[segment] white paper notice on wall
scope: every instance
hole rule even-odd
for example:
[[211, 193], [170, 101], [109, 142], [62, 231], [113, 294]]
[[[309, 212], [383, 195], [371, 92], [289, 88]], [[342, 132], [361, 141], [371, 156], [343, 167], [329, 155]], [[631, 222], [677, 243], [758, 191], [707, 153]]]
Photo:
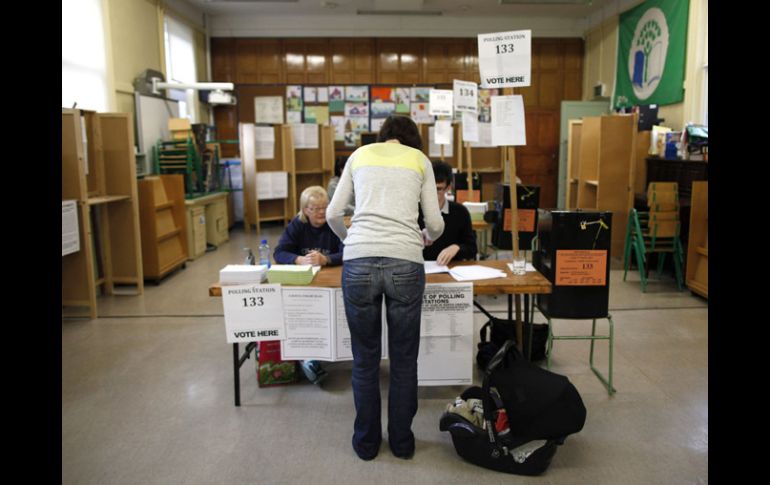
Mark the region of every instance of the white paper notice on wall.
[[262, 97], [254, 97], [255, 109], [255, 123], [280, 124], [284, 124], [283, 107], [283, 97], [279, 96], [266, 96]]
[[439, 145], [451, 145], [452, 143], [453, 134], [452, 125], [450, 120], [437, 120], [434, 125], [434, 142]]
[[457, 112], [463, 112], [478, 113], [478, 90], [477, 83], [458, 80], [453, 80], [453, 94], [454, 110]]
[[78, 217], [77, 208], [77, 202], [74, 200], [62, 200], [62, 256], [76, 252], [80, 250], [79, 241]]
[[473, 148], [480, 148], [495, 147], [493, 146], [491, 132], [492, 134], [491, 123], [486, 123], [478, 122], [478, 142], [471, 142], [470, 146]]
[[429, 130], [429, 157], [442, 157], [442, 148], [443, 150], [443, 157], [453, 157], [453, 146], [451, 143], [447, 145], [440, 145], [435, 142], [435, 127], [430, 125]]
[[464, 142], [479, 142], [479, 129], [478, 116], [476, 113], [466, 112], [462, 112], [462, 138]]
[[453, 90], [446, 90], [430, 89], [429, 94], [429, 114], [435, 116], [447, 116], [451, 117], [453, 114]]
[[275, 138], [274, 129], [271, 125], [267, 127], [263, 126], [254, 126], [255, 138], [255, 159], [274, 159], [274, 152]]
[[294, 149], [317, 149], [319, 146], [319, 136], [318, 138], [319, 125], [312, 123], [298, 123], [291, 125], [294, 145]]
[[505, 32], [484, 34], [478, 34], [478, 58], [481, 83], [481, 88], [525, 87], [531, 85], [531, 30], [521, 30]]
[[491, 141], [494, 146], [519, 146], [526, 145], [526, 137], [524, 111], [523, 100], [521, 95], [511, 95], [509, 96], [493, 96], [491, 99], [491, 120], [492, 130]]
[[227, 343], [249, 342], [271, 340], [283, 340], [285, 333], [281, 284], [261, 284], [259, 285], [248, 285], [222, 286], [222, 293]]
[[257, 172], [257, 200], [283, 199], [288, 197], [288, 172], [272, 171], [267, 171], [263, 172]]

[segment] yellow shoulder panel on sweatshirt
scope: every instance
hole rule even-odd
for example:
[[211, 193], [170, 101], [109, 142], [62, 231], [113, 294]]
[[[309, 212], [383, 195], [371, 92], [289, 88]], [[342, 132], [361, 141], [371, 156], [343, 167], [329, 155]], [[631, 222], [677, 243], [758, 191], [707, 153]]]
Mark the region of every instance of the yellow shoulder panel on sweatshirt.
[[359, 168], [367, 166], [374, 166], [402, 168], [412, 170], [424, 176], [424, 154], [418, 150], [413, 148], [394, 143], [377, 143], [364, 146], [359, 150], [350, 169], [354, 171]]

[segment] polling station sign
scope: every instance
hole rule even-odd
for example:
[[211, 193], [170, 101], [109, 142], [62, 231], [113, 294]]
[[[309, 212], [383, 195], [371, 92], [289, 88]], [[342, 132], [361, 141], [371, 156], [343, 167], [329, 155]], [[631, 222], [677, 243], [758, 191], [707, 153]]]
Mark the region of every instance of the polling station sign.
[[478, 54], [481, 88], [527, 87], [531, 85], [531, 30], [521, 30], [505, 32], [482, 34], [478, 34]]

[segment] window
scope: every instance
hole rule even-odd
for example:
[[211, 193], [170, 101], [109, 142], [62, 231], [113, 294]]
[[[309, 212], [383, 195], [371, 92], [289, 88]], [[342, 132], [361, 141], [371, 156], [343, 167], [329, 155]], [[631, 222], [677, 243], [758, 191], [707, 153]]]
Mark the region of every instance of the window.
[[102, 0], [70, 0], [62, 7], [62, 107], [71, 108], [76, 102], [78, 108], [104, 112], [110, 110], [107, 83], [106, 54], [102, 7]]
[[[193, 32], [189, 26], [166, 15], [164, 23], [166, 70], [167, 79], [169, 82], [190, 83], [197, 82]], [[180, 106], [180, 116], [190, 118], [194, 107], [187, 104], [189, 99], [185, 90], [175, 89], [168, 89], [168, 96], [178, 101]]]
[[704, 66], [703, 86], [702, 97], [702, 111], [703, 115], [702, 124], [708, 127], [708, 65], [707, 62]]

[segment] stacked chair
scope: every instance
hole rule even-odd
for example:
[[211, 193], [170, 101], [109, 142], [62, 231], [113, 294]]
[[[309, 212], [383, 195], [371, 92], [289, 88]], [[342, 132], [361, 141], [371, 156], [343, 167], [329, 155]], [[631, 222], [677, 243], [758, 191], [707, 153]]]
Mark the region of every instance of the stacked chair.
[[173, 139], [169, 141], [159, 140], [155, 148], [155, 159], [156, 163], [155, 174], [183, 174], [185, 179], [185, 192], [189, 195], [203, 191], [203, 173], [199, 151], [196, 145], [191, 124], [188, 119], [174, 118], [169, 121], [168, 127]]
[[648, 211], [644, 212], [632, 208], [628, 220], [625, 240], [624, 263], [624, 282], [633, 260], [635, 260], [640, 276], [642, 292], [646, 291], [648, 276], [650, 254], [657, 254], [657, 273], [660, 278], [666, 258], [669, 253], [673, 256], [676, 283], [679, 290], [683, 289], [683, 277], [684, 253], [680, 237], [679, 202], [678, 186], [676, 182], [651, 182], [647, 191], [647, 199]]

